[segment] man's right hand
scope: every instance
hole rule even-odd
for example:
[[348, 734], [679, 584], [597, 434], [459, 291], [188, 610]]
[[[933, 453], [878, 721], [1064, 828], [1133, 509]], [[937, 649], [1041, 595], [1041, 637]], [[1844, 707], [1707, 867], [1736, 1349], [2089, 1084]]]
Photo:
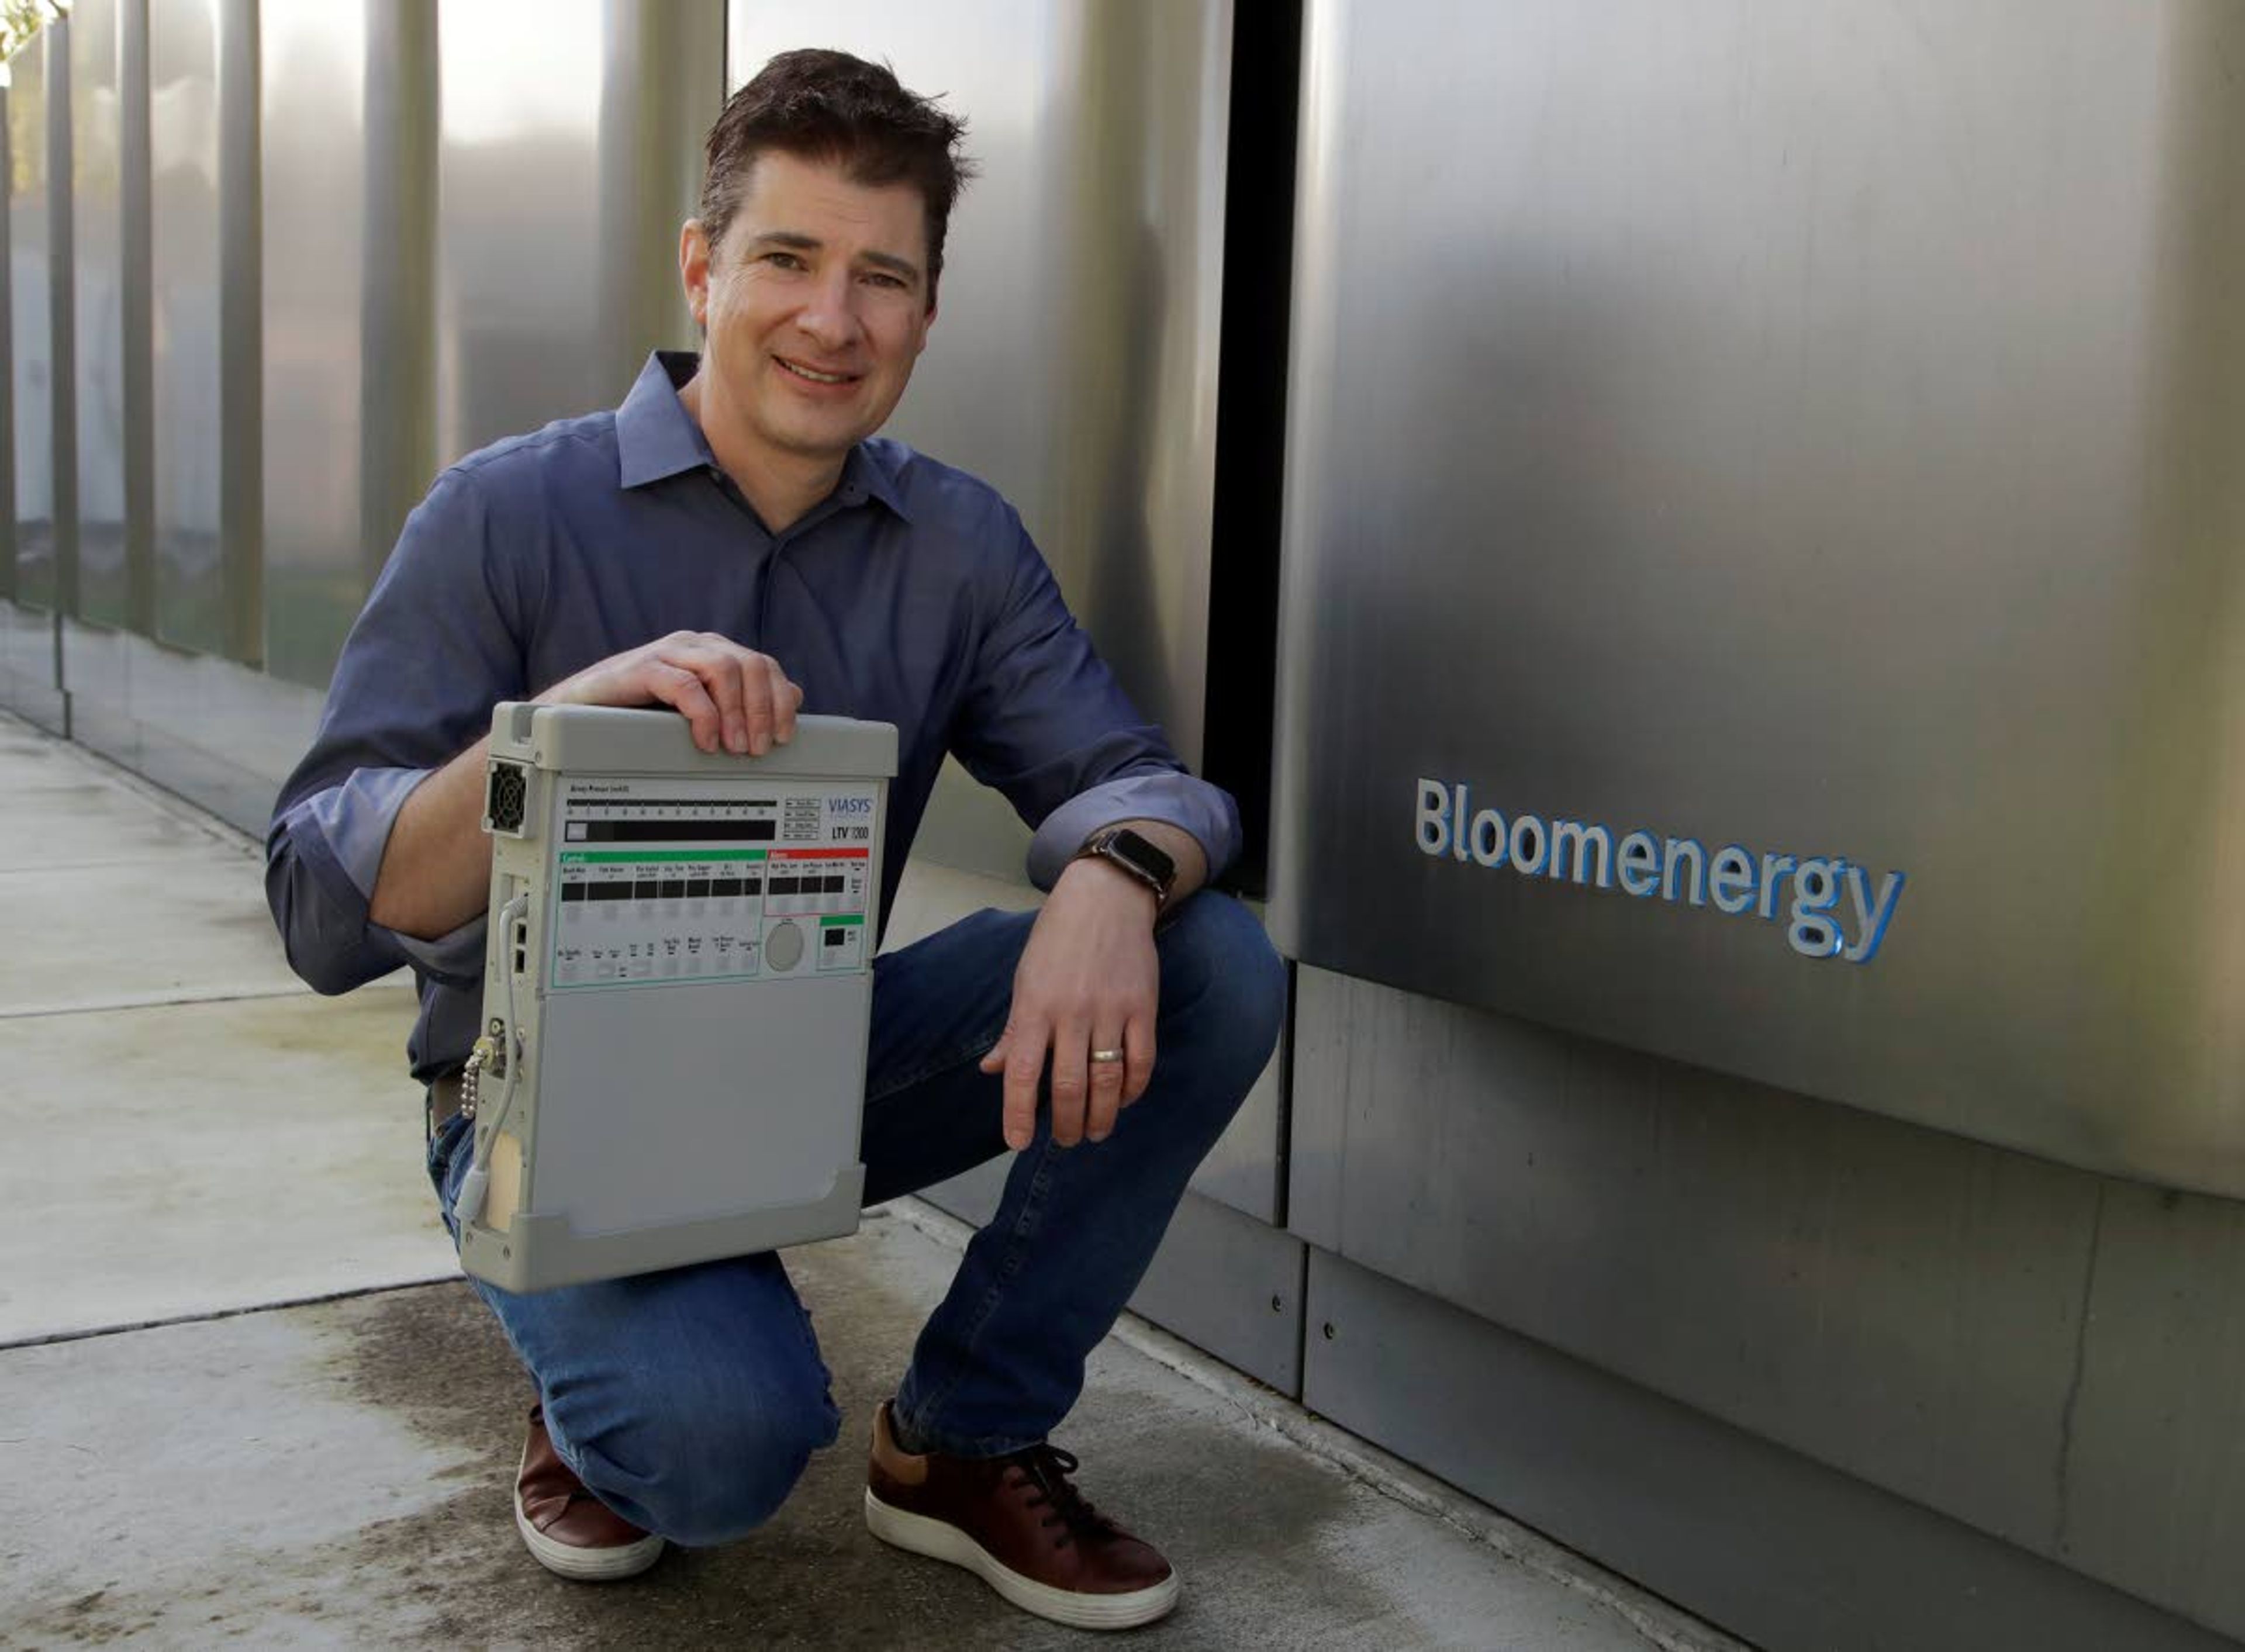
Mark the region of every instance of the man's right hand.
[[[761, 755], [791, 739], [804, 694], [772, 659], [716, 634], [680, 632], [594, 664], [538, 694], [536, 703], [625, 706], [669, 705], [686, 717], [701, 750]], [[485, 909], [490, 877], [492, 841], [481, 831], [488, 736], [417, 785], [396, 816], [369, 905], [373, 922], [417, 938], [433, 939], [449, 933]]]
[[717, 634], [681, 631], [597, 663], [538, 694], [537, 703], [621, 706], [670, 705], [686, 717], [700, 750], [760, 755], [791, 739], [804, 694], [776, 660]]

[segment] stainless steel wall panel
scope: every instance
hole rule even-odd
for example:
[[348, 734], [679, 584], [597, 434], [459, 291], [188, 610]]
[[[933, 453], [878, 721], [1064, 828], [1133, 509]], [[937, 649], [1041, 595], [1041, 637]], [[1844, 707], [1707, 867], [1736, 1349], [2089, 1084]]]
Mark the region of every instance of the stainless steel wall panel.
[[16, 211], [16, 185], [10, 129], [13, 120], [8, 85], [0, 80], [0, 174], [7, 177], [9, 190], [9, 210], [0, 213], [0, 374], [8, 384], [8, 395], [0, 397], [0, 603], [12, 603], [16, 589], [16, 444], [15, 407], [20, 391], [14, 377], [14, 315], [12, 229]]
[[31, 607], [0, 598], [0, 709], [11, 711], [59, 735], [68, 734], [68, 703], [59, 686], [58, 639], [60, 617], [47, 610]]
[[45, 42], [44, 37], [12, 59], [9, 104], [10, 139], [10, 217], [12, 405], [14, 427], [14, 598], [30, 606], [53, 606], [57, 505], [53, 409], [55, 373], [54, 259], [50, 206], [51, 188]]
[[2100, 1188], [2083, 1320], [2087, 1328], [2071, 1369], [2077, 1386], [2071, 1427], [2054, 1461], [2063, 1482], [2059, 1521], [2048, 1536], [2055, 1553], [2095, 1557], [2099, 1574], [2245, 1638], [2245, 1582], [2231, 1561], [2245, 1545], [2245, 1207], [2109, 1184]]
[[[438, 8], [441, 99], [438, 443], [444, 462], [507, 436], [619, 401], [627, 386], [602, 382], [590, 364], [596, 356], [598, 229], [585, 180], [597, 175], [603, 55], [601, 0], [482, 0]], [[568, 350], [553, 348], [560, 337], [576, 342]]]
[[78, 584], [76, 435], [74, 229], [71, 188], [72, 139], [70, 31], [67, 17], [52, 22], [39, 38], [44, 55], [46, 173], [45, 207], [52, 367], [47, 420], [52, 446], [53, 498], [50, 606], [60, 614], [75, 612]]
[[57, 618], [55, 645], [66, 679], [72, 686], [70, 700], [70, 737], [135, 773], [147, 773], [149, 734], [131, 714], [132, 635], [123, 628]]
[[[2245, 52], [2245, 9], [2215, 0], [2010, 0], [1971, 7], [1524, 0], [1478, 8], [1314, 0], [1308, 16], [1282, 651], [1275, 927], [1303, 958], [2117, 1173], [2206, 1190], [2245, 1192], [2245, 912], [2238, 871], [2245, 499], [2235, 457], [2245, 421], [2245, 111], [2225, 68]], [[1468, 782], [1475, 806], [1852, 863], [1909, 878], [1882, 952], [1864, 965], [1798, 956], [1776, 923], [1423, 855], [1413, 833], [1418, 779]]]
[[[359, 587], [370, 588], [409, 514], [437, 473], [437, 241], [440, 103], [437, 0], [370, 0], [365, 13], [365, 201], [359, 290], [363, 397], [359, 417]], [[316, 655], [278, 669], [324, 684], [332, 660]], [[289, 477], [268, 478], [286, 486]]]
[[220, 192], [220, 548], [223, 603], [223, 652], [234, 660], [256, 666], [262, 663], [264, 588], [261, 537], [261, 343], [262, 274], [260, 141], [261, 86], [259, 62], [261, 0], [220, 0], [219, 37]]
[[1298, 969], [1291, 1226], [1353, 1261], [1730, 1423], [2200, 1621], [2245, 1630], [2245, 1579], [2221, 1562], [2245, 1499], [2245, 1457], [2208, 1443], [2233, 1438], [2245, 1416], [2245, 1212], [2228, 1201], [2160, 1192], [1480, 1012], [1303, 967]]
[[692, 345], [676, 269], [677, 234], [699, 199], [704, 137], [722, 108], [724, 15], [718, 0], [697, 0], [690, 5], [653, 5], [612, 0], [602, 15], [597, 210], [600, 252], [597, 311], [602, 319], [597, 366], [603, 385], [628, 386], [655, 342], [679, 349]]
[[220, 37], [226, 0], [149, 0], [152, 304], [153, 540], [157, 565], [158, 634], [166, 641], [200, 651], [222, 653], [228, 641], [228, 594], [221, 537], [222, 446], [221, 182]]
[[[58, 685], [54, 616], [19, 605], [16, 599], [20, 513], [52, 496], [40, 488], [41, 469], [34, 463], [28, 484], [19, 484], [20, 443], [43, 430], [46, 385], [43, 374], [34, 384], [31, 365], [49, 360], [50, 336], [46, 327], [44, 215], [27, 206], [27, 178], [44, 160], [41, 52], [35, 48], [10, 63], [15, 85], [0, 88], [0, 166], [9, 179], [9, 207], [0, 229], [0, 326], [9, 391], [0, 401], [0, 707], [58, 731], [66, 721], [66, 708]], [[25, 281], [39, 301], [36, 313], [25, 314]], [[27, 484], [35, 491], [28, 500], [20, 489]]]
[[[108, 751], [98, 733], [128, 719], [128, 679], [111, 665], [119, 645], [110, 628], [126, 627], [153, 633], [155, 620], [150, 373], [149, 204], [147, 29], [146, 0], [102, 0], [92, 9], [74, 11], [71, 39], [73, 64], [72, 132], [76, 475], [78, 482], [79, 599], [76, 616], [56, 627], [59, 678], [70, 690], [71, 735]], [[137, 768], [137, 755], [110, 753]]]
[[967, 146], [985, 168], [952, 217], [937, 322], [891, 433], [992, 482], [1020, 509], [1074, 608], [1141, 708], [1161, 721], [1190, 763], [1198, 760], [1204, 701], [1231, 5], [1211, 0], [1122, 4], [1089, 0], [984, 0], [936, 9], [873, 0], [858, 3], [774, 4], [731, 0], [727, 51], [729, 85], [739, 85], [777, 51], [813, 44], [888, 61], [908, 87], [936, 94], [971, 122]]
[[78, 613], [104, 624], [124, 624], [131, 613], [125, 556], [125, 320], [124, 252], [124, 103], [119, 96], [119, 6], [115, 0], [78, 0], [70, 12], [70, 147], [71, 223], [71, 277], [77, 284], [77, 410], [78, 435]]
[[396, 249], [371, 246], [367, 234], [370, 152], [365, 104], [370, 77], [395, 71], [395, 64], [369, 60], [367, 9], [324, 0], [265, 0], [261, 7], [263, 275], [263, 511], [267, 666], [275, 675], [322, 688], [370, 584], [362, 538], [362, 423], [381, 423], [397, 410], [370, 404], [366, 366], [368, 290], [383, 274], [369, 267], [370, 252], [390, 264]]
[[2056, 1566], [1313, 1249], [1309, 1254], [1304, 1404], [1758, 1645], [1840, 1652], [2214, 1652], [2236, 1642]]
[[76, 427], [79, 615], [107, 624], [125, 624], [131, 616], [126, 521], [126, 452], [123, 105], [120, 81], [121, 33], [119, 0], [77, 0], [70, 17]]
[[1181, 1203], [1149, 1269], [1129, 1303], [1130, 1310], [1285, 1394], [1300, 1395], [1306, 1248], [1299, 1240], [1209, 1198], [1190, 1194]]
[[1284, 1216], [1285, 1171], [1283, 1148], [1286, 1139], [1286, 1039], [1282, 1036], [1279, 1046], [1243, 1101], [1232, 1121], [1195, 1171], [1190, 1184], [1194, 1191], [1263, 1222], [1278, 1224]]
[[121, 269], [124, 512], [127, 626], [140, 635], [153, 636], [157, 628], [153, 405], [152, 173], [148, 0], [117, 0], [119, 32], [119, 186], [123, 224], [120, 238]]
[[705, 131], [720, 105], [722, 14], [714, 7], [639, 7], [620, 0], [481, 0], [440, 9], [441, 122], [437, 375], [439, 457], [447, 460], [505, 437], [620, 402], [648, 348], [690, 344], [695, 334], [677, 283], [675, 227], [692, 212], [695, 176], [661, 134]]
[[65, 621], [63, 644], [74, 677], [98, 673], [110, 687], [97, 696], [72, 692], [73, 736], [261, 839], [279, 782], [309, 746], [321, 709], [321, 694], [215, 654], [193, 653], [127, 633]]

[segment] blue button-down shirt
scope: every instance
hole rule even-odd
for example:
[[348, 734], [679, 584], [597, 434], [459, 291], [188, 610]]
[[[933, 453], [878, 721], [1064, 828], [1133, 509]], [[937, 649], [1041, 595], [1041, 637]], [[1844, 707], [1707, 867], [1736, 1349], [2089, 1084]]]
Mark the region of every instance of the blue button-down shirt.
[[338, 993], [408, 964], [422, 981], [422, 1012], [409, 1049], [418, 1078], [451, 1070], [464, 1060], [479, 1026], [484, 918], [428, 942], [372, 924], [368, 907], [392, 822], [414, 786], [485, 735], [497, 701], [527, 697], [597, 661], [677, 630], [717, 632], [774, 657], [804, 692], [804, 711], [888, 721], [899, 730], [899, 771], [891, 788], [882, 897], [885, 914], [946, 751], [1005, 796], [1035, 831], [1028, 872], [1046, 889], [1090, 832], [1122, 818], [1161, 819], [1191, 833], [1217, 871], [1238, 849], [1238, 812], [1226, 793], [1186, 775], [1159, 730], [1139, 717], [1067, 610], [1048, 570], [1014, 510], [990, 487], [891, 440], [869, 440], [851, 451], [834, 493], [781, 534], [770, 533], [722, 472], [675, 391], [695, 368], [693, 355], [652, 355], [621, 409], [554, 424], [479, 451], [445, 471], [411, 517], [343, 648], [313, 748], [281, 790], [268, 841], [267, 893], [293, 965], [318, 991]]

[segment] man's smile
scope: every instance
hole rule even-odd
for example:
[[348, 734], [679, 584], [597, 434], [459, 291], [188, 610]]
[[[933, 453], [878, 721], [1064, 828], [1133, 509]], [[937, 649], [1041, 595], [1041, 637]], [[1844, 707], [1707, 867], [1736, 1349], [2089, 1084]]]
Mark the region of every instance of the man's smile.
[[853, 383], [862, 377], [862, 374], [823, 371], [776, 355], [772, 359], [791, 374], [810, 383], [829, 386]]

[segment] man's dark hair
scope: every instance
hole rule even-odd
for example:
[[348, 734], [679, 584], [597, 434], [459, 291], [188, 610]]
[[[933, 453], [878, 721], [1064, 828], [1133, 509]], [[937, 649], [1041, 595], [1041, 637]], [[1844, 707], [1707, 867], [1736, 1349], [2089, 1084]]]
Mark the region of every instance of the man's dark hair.
[[760, 153], [775, 149], [807, 160], [839, 164], [855, 182], [877, 186], [905, 182], [919, 190], [926, 206], [928, 304], [933, 305], [948, 217], [960, 188], [974, 173], [973, 163], [958, 151], [967, 124], [903, 87], [890, 69], [834, 50], [805, 49], [780, 53], [730, 97], [706, 139], [707, 166], [698, 215], [714, 251], [735, 214]]

